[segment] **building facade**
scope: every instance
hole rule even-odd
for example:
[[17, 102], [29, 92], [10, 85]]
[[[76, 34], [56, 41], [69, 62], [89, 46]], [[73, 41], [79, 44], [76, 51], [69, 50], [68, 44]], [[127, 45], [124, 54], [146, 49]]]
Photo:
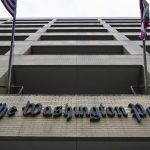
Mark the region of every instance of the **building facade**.
[[[143, 53], [142, 42], [139, 37], [140, 31], [140, 18], [31, 18], [22, 18], [16, 20], [15, 46], [14, 59], [12, 75], [12, 84], [18, 87], [12, 88], [11, 94], [6, 94], [8, 64], [12, 22], [12, 19], [0, 19], [0, 86], [2, 86], [0, 90], [0, 146], [6, 149], [12, 148], [19, 149], [56, 149], [76, 150], [85, 149], [106, 149], [118, 150], [131, 149], [147, 149], [150, 145], [150, 96], [144, 94]], [[146, 44], [147, 51], [148, 81], [150, 70], [150, 36], [148, 27], [148, 32]], [[23, 87], [23, 91], [18, 95], [19, 87]]]

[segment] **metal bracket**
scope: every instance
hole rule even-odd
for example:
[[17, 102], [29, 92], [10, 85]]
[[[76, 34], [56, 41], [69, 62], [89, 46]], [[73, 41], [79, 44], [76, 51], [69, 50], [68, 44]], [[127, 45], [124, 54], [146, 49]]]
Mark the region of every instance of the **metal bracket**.
[[[131, 85], [130, 87], [131, 91], [134, 95], [135, 97], [136, 95], [137, 94], [135, 89], [140, 89], [138, 90], [143, 89], [146, 87], [143, 85]], [[148, 89], [150, 89], [150, 85], [148, 85]]]
[[[17, 95], [19, 95], [23, 94], [24, 86], [11, 85], [11, 92], [18, 89]], [[9, 87], [5, 86], [0, 86], [0, 88], [7, 89]]]

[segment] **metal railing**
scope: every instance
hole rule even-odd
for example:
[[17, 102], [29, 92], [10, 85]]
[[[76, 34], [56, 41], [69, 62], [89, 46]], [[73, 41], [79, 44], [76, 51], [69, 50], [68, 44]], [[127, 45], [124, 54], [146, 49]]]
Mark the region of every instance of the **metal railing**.
[[[23, 94], [24, 86], [11, 85], [10, 90], [10, 94], [15, 94], [19, 95]], [[6, 91], [8, 87], [6, 86], [0, 86], [0, 89], [6, 89]]]
[[[145, 86], [143, 85], [132, 85], [131, 84], [130, 89], [133, 95], [134, 94], [136, 97], [137, 93], [137, 89], [139, 92], [139, 89], [141, 93], [142, 89], [144, 93]], [[150, 85], [148, 85], [148, 89], [150, 89]], [[148, 92], [147, 95], [149, 94]]]

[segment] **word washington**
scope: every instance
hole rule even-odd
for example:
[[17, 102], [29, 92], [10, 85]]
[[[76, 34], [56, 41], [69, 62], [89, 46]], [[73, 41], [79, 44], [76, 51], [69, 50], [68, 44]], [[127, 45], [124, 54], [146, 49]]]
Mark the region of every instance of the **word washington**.
[[[31, 104], [29, 100], [26, 105], [22, 107], [22, 113], [24, 117], [35, 117], [42, 113], [44, 117], [49, 117], [58, 118], [62, 116], [64, 116], [68, 122], [69, 121], [71, 120], [73, 116], [77, 118], [81, 118], [85, 117], [90, 118], [90, 121], [93, 122], [97, 122], [101, 120], [102, 118], [111, 117], [109, 118], [118, 117], [128, 117], [128, 114], [124, 108], [125, 107], [120, 106], [110, 107], [112, 106], [106, 107], [102, 105], [104, 104], [100, 104], [100, 106], [95, 106], [90, 108], [83, 106], [77, 107], [73, 107], [66, 105], [65, 105], [64, 109], [63, 106], [57, 106], [52, 109], [51, 106], [49, 106], [43, 107], [41, 103], [36, 103], [38, 104], [32, 103]], [[134, 104], [130, 103], [128, 106], [131, 110], [132, 115], [136, 120], [139, 124], [141, 122], [142, 118], [145, 118], [146, 116], [150, 116], [150, 107], [146, 108], [146, 109], [140, 104]], [[0, 119], [1, 119], [7, 114], [8, 117], [16, 116], [15, 115], [17, 111], [17, 107], [16, 106], [8, 107], [6, 103], [0, 103]]]

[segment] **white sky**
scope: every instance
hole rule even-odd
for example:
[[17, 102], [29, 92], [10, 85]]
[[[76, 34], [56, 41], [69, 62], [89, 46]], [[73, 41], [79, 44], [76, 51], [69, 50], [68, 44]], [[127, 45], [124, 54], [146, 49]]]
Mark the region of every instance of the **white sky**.
[[[139, 0], [18, 0], [17, 13], [17, 17], [139, 17], [140, 13], [139, 12]], [[5, 17], [10, 17], [9, 13], [7, 12], [1, 2], [0, 3], [0, 18]], [[146, 0], [149, 2], [150, 4], [150, 0]]]

